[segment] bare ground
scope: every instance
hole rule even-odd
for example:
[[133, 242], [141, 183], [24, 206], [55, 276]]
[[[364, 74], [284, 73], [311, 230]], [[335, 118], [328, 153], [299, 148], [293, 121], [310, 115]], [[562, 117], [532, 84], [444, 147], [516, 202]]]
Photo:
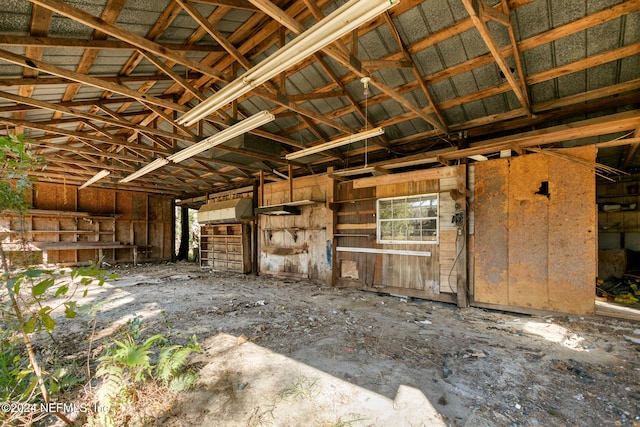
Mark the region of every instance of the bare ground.
[[[163, 398], [145, 425], [190, 426], [452, 426], [640, 426], [640, 346], [628, 339], [640, 339], [640, 324], [628, 321], [570, 316], [536, 317], [473, 308], [463, 309], [440, 303], [323, 286], [311, 282], [207, 271], [190, 263], [116, 268], [119, 278], [91, 291], [85, 302], [103, 302], [97, 317], [97, 327], [93, 339], [97, 350], [128, 320], [139, 315], [143, 320], [143, 334], [164, 333], [177, 343], [185, 343], [195, 333], [204, 350], [191, 361], [200, 371], [200, 380], [195, 390]], [[90, 334], [89, 321], [60, 319], [58, 337], [76, 352], [86, 351]]]

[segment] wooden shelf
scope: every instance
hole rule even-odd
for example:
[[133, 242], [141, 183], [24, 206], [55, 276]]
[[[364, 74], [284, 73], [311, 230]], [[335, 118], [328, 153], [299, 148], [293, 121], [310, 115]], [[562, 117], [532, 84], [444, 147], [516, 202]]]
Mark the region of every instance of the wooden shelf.
[[245, 273], [249, 272], [251, 266], [249, 244], [248, 232], [246, 224], [209, 224], [201, 226], [200, 241], [200, 265], [203, 267], [210, 267], [223, 270], [237, 271]]
[[[108, 213], [76, 212], [72, 211], [46, 210], [38, 209], [31, 209], [26, 212], [24, 216], [27, 217], [31, 216], [46, 217], [63, 217], [74, 218], [72, 217], [81, 218], [104, 219], [114, 219], [120, 217], [122, 214]], [[20, 216], [19, 212], [11, 210], [3, 211], [3, 215], [10, 216]]]
[[81, 230], [29, 230], [21, 231], [15, 230], [11, 230], [7, 233], [14, 234], [19, 234], [23, 233], [28, 234], [78, 234], [97, 235], [95, 234], [102, 235], [110, 235], [114, 233], [111, 231], [103, 231]]
[[137, 256], [137, 247], [117, 241], [116, 236], [116, 219], [120, 214], [82, 212], [36, 209], [31, 209], [24, 214], [24, 220], [17, 220], [22, 216], [16, 211], [5, 211], [0, 219], [4, 228], [9, 228], [10, 242], [6, 242], [8, 247], [18, 251], [23, 249], [18, 240], [21, 236], [26, 237], [27, 250], [42, 252], [42, 261], [45, 265], [50, 259], [56, 262], [60, 254], [50, 252], [59, 251], [74, 251], [73, 260], [65, 259], [75, 264], [80, 261], [79, 250], [96, 250], [96, 260], [102, 256], [104, 250], [113, 250], [113, 259], [117, 249], [133, 249], [133, 259]]

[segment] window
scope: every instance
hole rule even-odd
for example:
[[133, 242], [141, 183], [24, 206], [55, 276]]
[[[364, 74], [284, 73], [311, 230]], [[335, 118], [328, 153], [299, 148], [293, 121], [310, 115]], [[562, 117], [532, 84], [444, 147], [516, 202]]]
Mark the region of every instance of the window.
[[437, 243], [438, 239], [438, 194], [427, 194], [416, 196], [377, 199], [377, 243]]

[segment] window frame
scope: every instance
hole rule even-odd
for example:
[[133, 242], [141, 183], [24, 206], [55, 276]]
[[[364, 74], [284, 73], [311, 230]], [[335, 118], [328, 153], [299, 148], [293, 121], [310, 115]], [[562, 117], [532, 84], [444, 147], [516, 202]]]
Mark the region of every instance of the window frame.
[[[426, 193], [417, 195], [382, 198], [376, 200], [376, 242], [379, 244], [439, 244], [439, 226], [440, 204], [439, 193]], [[404, 221], [412, 221], [410, 220], [426, 221], [435, 220], [435, 234], [433, 240], [412, 240], [382, 239], [382, 228], [381, 224], [385, 222]], [[382, 219], [380, 214], [381, 208], [381, 202], [400, 200], [404, 200], [405, 202], [409, 202], [413, 199], [419, 199], [421, 198], [431, 198], [435, 200], [436, 204], [436, 209], [435, 216], [421, 216], [413, 217], [410, 211], [406, 217], [393, 218], [389, 219]]]

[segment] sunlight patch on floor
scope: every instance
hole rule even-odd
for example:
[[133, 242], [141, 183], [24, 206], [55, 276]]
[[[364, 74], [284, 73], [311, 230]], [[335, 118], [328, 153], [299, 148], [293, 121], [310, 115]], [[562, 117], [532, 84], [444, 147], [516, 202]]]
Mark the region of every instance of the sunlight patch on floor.
[[181, 416], [187, 415], [189, 425], [203, 425], [232, 426], [243, 425], [330, 426], [338, 425], [397, 426], [446, 426], [441, 416], [421, 390], [404, 385], [400, 386], [394, 400], [368, 390], [297, 361], [259, 346], [244, 339], [225, 334], [219, 334], [205, 342], [207, 365], [200, 370], [200, 386], [191, 394], [190, 401], [182, 402]]

